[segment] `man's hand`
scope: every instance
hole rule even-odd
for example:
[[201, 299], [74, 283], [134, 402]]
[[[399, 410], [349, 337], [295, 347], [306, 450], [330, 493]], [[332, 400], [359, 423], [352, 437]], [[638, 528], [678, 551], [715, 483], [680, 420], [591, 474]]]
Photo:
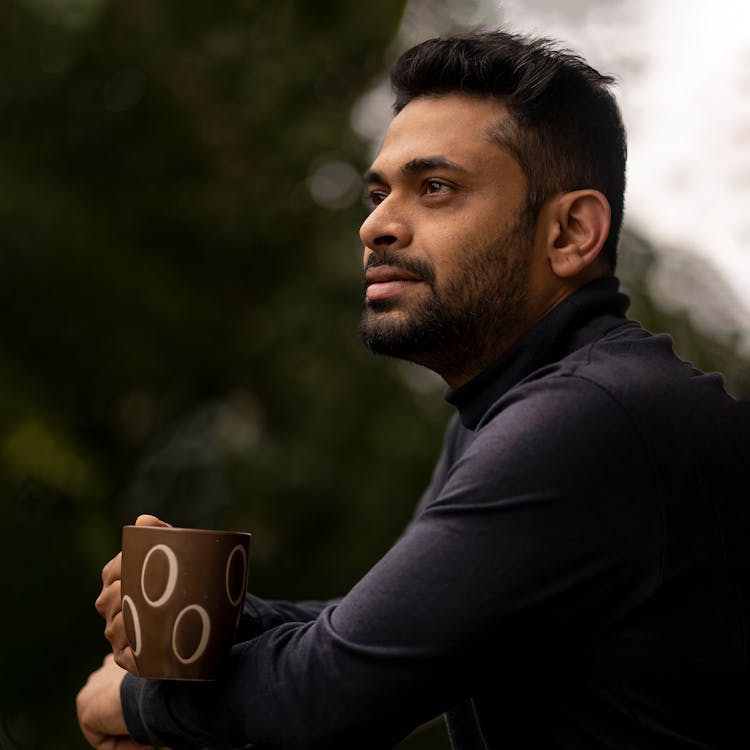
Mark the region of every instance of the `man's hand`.
[[[115, 661], [119, 666], [137, 676], [137, 671], [134, 657], [126, 636], [122, 611], [121, 576], [121, 552], [103, 567], [102, 576], [103, 588], [95, 604], [97, 610], [105, 620], [105, 636], [111, 645]], [[135, 522], [137, 526], [167, 526], [171, 525], [151, 515], [140, 515]]]
[[135, 742], [129, 737], [123, 716], [120, 698], [120, 687], [125, 671], [116, 665], [112, 655], [108, 655], [105, 659], [102, 667], [90, 675], [86, 683], [77, 696], [76, 703], [79, 725], [88, 743], [97, 750], [140, 750], [145, 747]]

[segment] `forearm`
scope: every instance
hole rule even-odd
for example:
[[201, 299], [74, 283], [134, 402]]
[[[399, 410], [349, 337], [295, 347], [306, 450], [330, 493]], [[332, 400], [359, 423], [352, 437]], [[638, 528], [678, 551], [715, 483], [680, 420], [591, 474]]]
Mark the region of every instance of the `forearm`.
[[442, 702], [451, 692], [452, 671], [442, 660], [401, 647], [387, 648], [355, 642], [337, 630], [331, 607], [312, 623], [283, 625], [250, 642], [237, 645], [219, 681], [212, 684], [161, 682], [127, 678], [123, 686], [123, 704], [129, 731], [135, 739], [149, 745], [167, 745], [175, 750], [200, 747], [233, 748], [249, 745], [268, 750], [356, 748], [390, 748], [415, 727], [446, 709]]

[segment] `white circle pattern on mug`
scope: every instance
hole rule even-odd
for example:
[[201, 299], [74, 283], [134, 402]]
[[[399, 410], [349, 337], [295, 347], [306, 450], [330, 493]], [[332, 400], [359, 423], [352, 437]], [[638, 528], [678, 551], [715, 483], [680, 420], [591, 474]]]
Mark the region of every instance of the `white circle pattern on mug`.
[[[228, 599], [233, 606], [239, 604], [245, 593], [244, 589], [247, 561], [245, 550], [242, 545], [236, 545], [229, 555], [226, 567], [226, 587]], [[242, 559], [241, 564], [242, 575], [233, 582], [239, 583], [239, 590], [233, 595], [231, 588], [230, 576], [234, 559], [236, 554], [240, 555]]]
[[[178, 572], [178, 563], [177, 558], [173, 550], [165, 544], [157, 544], [149, 550], [144, 560], [141, 572], [141, 591], [147, 603], [153, 607], [160, 607], [166, 603], [172, 595], [175, 589]], [[150, 598], [146, 589], [146, 579], [147, 569], [152, 556], [157, 552], [161, 552], [166, 556], [168, 567], [168, 572], [166, 584], [164, 590], [160, 596], [155, 599]]]
[[[173, 652], [179, 661], [183, 664], [188, 665], [198, 660], [205, 650], [209, 640], [211, 625], [209, 616], [206, 610], [198, 604], [193, 604], [186, 607], [180, 612], [175, 621], [172, 634], [172, 648]], [[193, 653], [187, 656], [180, 654], [177, 645], [178, 634], [183, 617], [191, 611], [197, 612], [201, 620], [201, 634], [200, 639]]]
[[125, 594], [122, 599], [122, 604], [123, 618], [125, 614], [126, 605], [132, 622], [135, 643], [132, 649], [133, 653], [136, 657], [140, 655], [142, 644], [140, 621], [136, 607], [131, 597]]

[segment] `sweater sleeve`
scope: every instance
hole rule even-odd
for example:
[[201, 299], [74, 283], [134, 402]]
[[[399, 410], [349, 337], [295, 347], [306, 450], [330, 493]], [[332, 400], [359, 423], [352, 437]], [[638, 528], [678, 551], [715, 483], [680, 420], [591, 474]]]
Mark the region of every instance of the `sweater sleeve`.
[[638, 488], [651, 481], [647, 460], [627, 414], [599, 387], [574, 378], [561, 378], [541, 389], [522, 389], [464, 450], [446, 473], [444, 485], [386, 554], [339, 603], [325, 607], [314, 620], [281, 624], [235, 646], [221, 679], [209, 684], [150, 681], [127, 676], [122, 685], [123, 710], [130, 733], [140, 743], [181, 749], [195, 747], [280, 749], [387, 748], [470, 693], [482, 681], [501, 679], [511, 663], [531, 653], [560, 651], [624, 616], [635, 601], [647, 598], [659, 573], [660, 508], [638, 502]]
[[285, 623], [304, 623], [316, 619], [326, 607], [335, 604], [339, 600], [314, 600], [295, 602], [279, 600], [267, 600], [248, 593], [246, 596], [235, 639], [237, 643], [249, 640], [266, 631]]
[[[338, 603], [339, 599], [327, 600], [312, 600], [297, 602], [264, 599], [249, 593], [246, 596], [235, 639], [236, 643], [249, 640], [279, 625], [292, 622], [303, 623], [316, 619], [326, 607]], [[446, 440], [429, 484], [416, 506], [414, 517], [418, 517], [424, 508], [434, 500], [439, 488], [444, 484], [446, 475], [458, 452], [473, 438], [473, 433], [461, 426], [458, 418], [454, 417], [451, 421], [446, 434]]]

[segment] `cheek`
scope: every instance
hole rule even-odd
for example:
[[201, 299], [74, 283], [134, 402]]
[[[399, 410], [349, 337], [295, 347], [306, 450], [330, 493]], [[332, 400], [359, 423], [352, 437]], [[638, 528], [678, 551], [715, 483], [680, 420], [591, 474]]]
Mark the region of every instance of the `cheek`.
[[436, 222], [425, 228], [422, 234], [422, 240], [420, 244], [424, 254], [431, 262], [438, 265], [450, 260], [458, 248], [465, 243], [467, 231], [458, 222], [447, 220]]
[[434, 268], [436, 288], [443, 288], [449, 284], [471, 276], [472, 267], [489, 253], [507, 248], [508, 233], [504, 229], [505, 224], [509, 219], [495, 201], [487, 201], [471, 212], [465, 211], [452, 213], [443, 217], [433, 215], [421, 225], [417, 252]]
[[445, 273], [454, 273], [468, 262], [477, 249], [484, 246], [488, 240], [488, 233], [481, 227], [471, 224], [446, 221], [432, 227], [428, 237], [423, 245], [425, 255], [434, 266], [439, 278]]

